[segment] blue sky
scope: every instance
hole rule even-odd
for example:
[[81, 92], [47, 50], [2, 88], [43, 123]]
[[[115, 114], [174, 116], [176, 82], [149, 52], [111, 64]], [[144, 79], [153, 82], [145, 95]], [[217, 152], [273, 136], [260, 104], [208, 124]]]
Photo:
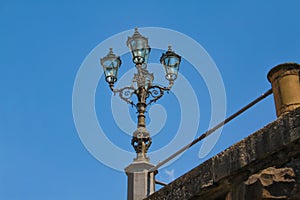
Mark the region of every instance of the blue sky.
[[[74, 124], [72, 112], [72, 91], [77, 72], [86, 56], [101, 42], [117, 33], [138, 27], [162, 27], [178, 31], [191, 37], [203, 46], [217, 65], [225, 85], [227, 100], [227, 115], [237, 110], [271, 87], [265, 76], [273, 66], [285, 62], [300, 62], [300, 44], [299, 1], [294, 0], [280, 1], [273, 0], [257, 1], [200, 1], [196, 0], [186, 1], [50, 1], [12, 1], [0, 1], [0, 65], [1, 69], [0, 78], [1, 91], [0, 118], [0, 199], [11, 200], [39, 200], [126, 199], [126, 175], [122, 172], [111, 169], [97, 160], [89, 153], [81, 142]], [[273, 99], [269, 97], [224, 128], [218, 143], [207, 157], [200, 159], [198, 155], [200, 144], [189, 150], [173, 164], [161, 170], [157, 177], [161, 181], [167, 182], [181, 175], [217, 153], [262, 127], [276, 118]], [[203, 108], [197, 136], [207, 129], [210, 112], [205, 103], [209, 98], [202, 81], [194, 77], [191, 81]], [[110, 92], [101, 78], [95, 98], [98, 102], [97, 115], [101, 118], [105, 113], [101, 108], [102, 102], [108, 103]], [[133, 151], [130, 145], [130, 136], [120, 135], [116, 126], [109, 138], [122, 148]], [[161, 133], [153, 143], [153, 149], [158, 148], [168, 142], [172, 135]], [[168, 111], [177, 105], [176, 101], [169, 103], [173, 98], [171, 94], [165, 96], [160, 103]], [[177, 126], [166, 124], [171, 129]], [[107, 125], [114, 127], [114, 122]]]

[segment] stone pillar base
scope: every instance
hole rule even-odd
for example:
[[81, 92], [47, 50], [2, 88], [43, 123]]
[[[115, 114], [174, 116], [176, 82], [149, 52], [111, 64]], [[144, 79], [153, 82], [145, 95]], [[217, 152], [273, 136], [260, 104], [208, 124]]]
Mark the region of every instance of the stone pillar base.
[[149, 173], [149, 169], [153, 168], [155, 166], [146, 160], [143, 161], [135, 161], [125, 168], [125, 171], [128, 177], [128, 188], [127, 199], [130, 200], [141, 200], [145, 198], [151, 194], [155, 192], [155, 172], [153, 172]]

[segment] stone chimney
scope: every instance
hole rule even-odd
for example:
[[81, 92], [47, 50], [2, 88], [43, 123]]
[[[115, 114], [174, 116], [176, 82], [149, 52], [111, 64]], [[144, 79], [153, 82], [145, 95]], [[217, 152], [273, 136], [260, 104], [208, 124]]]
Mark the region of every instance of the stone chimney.
[[277, 117], [290, 111], [295, 109], [300, 106], [300, 65], [296, 63], [284, 63], [274, 67], [274, 68], [270, 70], [267, 76], [268, 80], [272, 83], [272, 89], [274, 96]]

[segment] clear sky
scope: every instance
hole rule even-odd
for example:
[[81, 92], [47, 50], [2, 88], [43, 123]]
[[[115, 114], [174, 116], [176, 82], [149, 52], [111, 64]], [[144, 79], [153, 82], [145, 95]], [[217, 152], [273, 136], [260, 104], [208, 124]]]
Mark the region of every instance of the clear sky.
[[[192, 38], [204, 47], [217, 66], [225, 85], [227, 116], [240, 108], [271, 87], [265, 76], [273, 66], [285, 62], [300, 62], [300, 2], [296, 0], [232, 1], [204, 1], [198, 0], [182, 1], [86, 1], [0, 1], [0, 83], [1, 87], [0, 112], [0, 199], [11, 200], [73, 200], [126, 199], [126, 175], [101, 163], [90, 154], [82, 143], [75, 127], [72, 111], [72, 94], [77, 72], [85, 58], [99, 43], [116, 34], [136, 27], [163, 27], [181, 32]], [[198, 154], [201, 144], [196, 145], [171, 165], [159, 171], [157, 178], [164, 182], [169, 182], [231, 145], [267, 124], [275, 119], [274, 98], [270, 97], [259, 104], [225, 127], [220, 138], [209, 155], [204, 158], [199, 158]], [[134, 151], [130, 146], [130, 136], [123, 133], [110, 118], [110, 91], [101, 77], [96, 94], [97, 117], [103, 125], [109, 139], [119, 147], [129, 151]], [[202, 79], [193, 77], [182, 64], [181, 69], [186, 78], [191, 75], [191, 83], [199, 100], [201, 115], [197, 136], [206, 130], [210, 119], [209, 95]], [[174, 136], [167, 130], [178, 129], [177, 102], [173, 100], [174, 94], [165, 95], [159, 103], [175, 116], [168, 117], [166, 124], [167, 128], [153, 138], [153, 149], [158, 149], [167, 144]], [[123, 74], [130, 68], [129, 64], [120, 69]], [[154, 51], [151, 60], [160, 55]], [[113, 160], [115, 156], [103, 149]], [[134, 111], [130, 114], [135, 121]], [[122, 59], [131, 59], [125, 55]]]

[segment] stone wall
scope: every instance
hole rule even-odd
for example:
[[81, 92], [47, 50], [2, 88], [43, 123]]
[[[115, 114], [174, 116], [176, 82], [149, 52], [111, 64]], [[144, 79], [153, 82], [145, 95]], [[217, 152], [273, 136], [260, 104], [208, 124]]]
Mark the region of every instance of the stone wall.
[[207, 200], [250, 200], [273, 199], [300, 199], [300, 110], [299, 108], [280, 117], [275, 121], [258, 131], [198, 166], [187, 173], [145, 199], [147, 200], [194, 200], [198, 199]]

